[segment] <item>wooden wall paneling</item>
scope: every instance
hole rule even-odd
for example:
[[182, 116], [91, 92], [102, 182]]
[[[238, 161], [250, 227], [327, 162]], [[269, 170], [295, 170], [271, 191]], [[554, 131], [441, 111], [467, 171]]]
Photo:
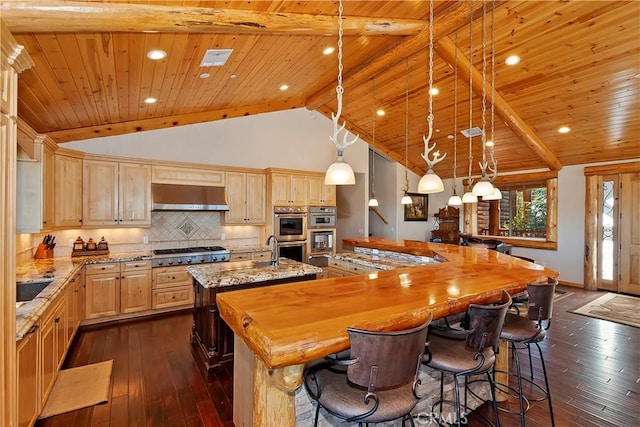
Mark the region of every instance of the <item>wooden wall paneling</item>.
[[584, 270], [584, 288], [587, 290], [595, 290], [597, 286], [598, 240], [598, 177], [594, 175], [586, 176], [585, 207], [585, 225]]
[[558, 178], [551, 178], [546, 181], [547, 193], [547, 214], [546, 237], [546, 242], [558, 242]]

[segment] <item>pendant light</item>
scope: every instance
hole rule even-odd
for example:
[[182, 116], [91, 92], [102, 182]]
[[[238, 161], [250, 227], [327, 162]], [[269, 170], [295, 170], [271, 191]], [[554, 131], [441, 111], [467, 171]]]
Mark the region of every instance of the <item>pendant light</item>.
[[482, 116], [482, 150], [483, 158], [480, 164], [481, 174], [481, 179], [473, 187], [473, 193], [477, 196], [487, 196], [492, 193], [494, 189], [492, 184], [486, 174], [488, 164], [486, 156], [486, 27], [485, 23], [486, 13], [486, 4], [483, 0], [482, 33]]
[[462, 206], [462, 199], [457, 194], [457, 177], [456, 173], [457, 167], [457, 84], [458, 68], [457, 57], [458, 53], [457, 44], [457, 33], [456, 31], [454, 43], [456, 47], [454, 61], [454, 130], [453, 134], [454, 144], [453, 187], [453, 194], [449, 199], [447, 203], [450, 206]]
[[[339, 1], [338, 32], [338, 74], [336, 91], [337, 95], [337, 110], [336, 114], [332, 113], [333, 131], [333, 135], [329, 137], [337, 149], [337, 158], [335, 162], [330, 165], [325, 174], [325, 185], [351, 185], [355, 184], [355, 176], [353, 170], [349, 164], [344, 161], [343, 154], [345, 149], [357, 141], [358, 135], [354, 138], [348, 141], [348, 132], [344, 130], [346, 122], [339, 126], [339, 120], [342, 110], [342, 100], [344, 89], [342, 85], [342, 73], [343, 69], [342, 60], [342, 39], [343, 35], [342, 18], [343, 9], [342, 0]], [[339, 134], [344, 131], [344, 134], [341, 140]]]
[[375, 98], [375, 82], [372, 77], [372, 143], [371, 154], [372, 164], [371, 187], [371, 197], [368, 203], [368, 207], [375, 207], [379, 206], [378, 201], [375, 196], [375, 127], [376, 121]]
[[[492, 164], [489, 168], [492, 173], [492, 183], [498, 175], [498, 163], [495, 158], [494, 151], [495, 141], [494, 130], [495, 106], [494, 102], [495, 88], [495, 14], [495, 8], [492, 8], [491, 31], [491, 41], [492, 45], [491, 50], [491, 85], [492, 89], [491, 98], [491, 144], [489, 150]], [[483, 197], [483, 200], [502, 200], [502, 192], [494, 185], [493, 191], [488, 195]]]
[[405, 187], [402, 189], [404, 194], [400, 201], [401, 205], [408, 205], [413, 203], [412, 198], [408, 194], [409, 187], [408, 176], [408, 158], [409, 120], [409, 97], [408, 93], [409, 81], [409, 61], [406, 57], [405, 66], [406, 70], [405, 87]]
[[[470, 204], [478, 202], [477, 196], [472, 191], [473, 178], [471, 177], [473, 160], [472, 147], [472, 137], [470, 133], [468, 137], [469, 142], [468, 151], [469, 154], [468, 159], [469, 162], [468, 167], [467, 190], [463, 195], [462, 200], [463, 204]], [[473, 33], [472, 29], [473, 25], [473, 2], [469, 1], [469, 15], [470, 19], [469, 28], [469, 58], [470, 66], [472, 66], [473, 46]], [[473, 128], [473, 109], [472, 100], [473, 96], [472, 83], [472, 74], [470, 71], [469, 76], [469, 129]]]
[[432, 103], [433, 99], [433, 93], [432, 89], [433, 83], [433, 0], [430, 0], [429, 37], [429, 114], [427, 119], [428, 123], [428, 137], [423, 136], [425, 151], [421, 156], [426, 161], [428, 168], [427, 172], [420, 180], [418, 184], [418, 193], [428, 194], [432, 193], [436, 193], [444, 191], [444, 186], [441, 179], [433, 170], [434, 166], [446, 158], [446, 152], [441, 158], [439, 150], [433, 153], [433, 159], [429, 158], [429, 153], [436, 147], [435, 141], [430, 147], [429, 145], [433, 132], [433, 120], [434, 120]]

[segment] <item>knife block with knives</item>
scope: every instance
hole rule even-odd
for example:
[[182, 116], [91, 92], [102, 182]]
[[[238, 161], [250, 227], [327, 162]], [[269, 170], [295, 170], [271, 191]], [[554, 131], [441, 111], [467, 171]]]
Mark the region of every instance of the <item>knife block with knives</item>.
[[39, 243], [34, 255], [34, 259], [46, 259], [54, 257], [55, 237], [51, 235], [47, 234], [44, 238], [42, 243]]

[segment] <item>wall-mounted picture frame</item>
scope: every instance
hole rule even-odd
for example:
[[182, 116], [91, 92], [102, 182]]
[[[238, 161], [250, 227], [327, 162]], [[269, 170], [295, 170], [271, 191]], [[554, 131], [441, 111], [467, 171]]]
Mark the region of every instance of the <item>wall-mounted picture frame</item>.
[[408, 193], [412, 200], [412, 204], [404, 205], [404, 221], [428, 221], [428, 194]]

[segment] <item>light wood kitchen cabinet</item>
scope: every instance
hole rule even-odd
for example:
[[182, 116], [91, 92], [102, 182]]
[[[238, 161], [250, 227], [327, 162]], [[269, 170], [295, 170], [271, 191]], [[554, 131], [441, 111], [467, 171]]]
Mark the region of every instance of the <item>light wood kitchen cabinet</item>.
[[80, 227], [83, 223], [82, 208], [83, 202], [82, 191], [83, 187], [82, 180], [83, 167], [81, 158], [56, 154], [55, 157], [55, 177], [54, 182], [55, 206], [54, 213], [55, 217], [54, 222], [56, 227]]
[[336, 206], [336, 185], [324, 185], [324, 175], [311, 175], [307, 176], [308, 190], [308, 206]]
[[379, 271], [378, 269], [364, 266], [339, 260], [333, 259], [328, 259], [328, 266], [322, 267], [323, 273], [324, 278], [338, 277], [342, 277], [355, 275], [362, 274]]
[[276, 172], [272, 172], [270, 176], [271, 206], [305, 206], [307, 203], [307, 183], [305, 175]]
[[19, 427], [29, 427], [33, 425], [40, 411], [40, 358], [39, 354], [40, 346], [40, 340], [39, 321], [32, 328], [17, 344], [17, 368], [18, 424]]
[[68, 315], [67, 334], [70, 341], [78, 330], [80, 323], [84, 318], [85, 295], [84, 278], [84, 269], [80, 269], [70, 280], [68, 285], [67, 296]]
[[45, 142], [42, 149], [42, 230], [51, 230], [54, 226], [54, 213], [55, 177], [55, 157], [53, 149]]
[[120, 312], [120, 263], [106, 263], [104, 264], [87, 265], [85, 268], [86, 300], [85, 309], [87, 319], [116, 315]]
[[98, 160], [84, 160], [83, 169], [83, 225], [88, 226], [151, 226], [151, 166], [143, 164], [121, 163]]
[[271, 251], [267, 250], [262, 251], [242, 252], [235, 252], [230, 254], [229, 262], [241, 261], [254, 260], [259, 261], [270, 260], [271, 255]]
[[225, 224], [231, 225], [236, 224], [264, 224], [266, 221], [266, 202], [265, 198], [266, 178], [265, 174], [261, 174], [238, 172], [227, 172], [226, 177], [226, 183], [227, 197], [229, 205], [229, 211], [225, 212]]
[[117, 263], [104, 263], [85, 266], [85, 293], [86, 297], [85, 318], [90, 319], [112, 316], [122, 313], [132, 313], [151, 309], [151, 261], [132, 261]]
[[151, 261], [134, 261], [130, 262], [125, 262], [121, 263], [120, 304], [120, 313], [129, 313], [147, 310], [151, 309], [151, 300], [152, 296], [151, 289]]
[[66, 353], [68, 341], [65, 331], [67, 319], [66, 300], [64, 292], [47, 310], [44, 315], [41, 325], [41, 343], [40, 341], [41, 355], [41, 407], [45, 404], [63, 361]]
[[153, 295], [152, 309], [163, 309], [175, 307], [193, 306], [194, 300], [193, 288], [191, 275], [186, 270], [187, 266], [172, 266], [152, 269], [153, 279], [152, 291]]
[[178, 167], [172, 166], [154, 165], [152, 168], [152, 183], [170, 184], [191, 185], [218, 186], [219, 187], [225, 186], [225, 172], [220, 170], [193, 168], [194, 167]]

